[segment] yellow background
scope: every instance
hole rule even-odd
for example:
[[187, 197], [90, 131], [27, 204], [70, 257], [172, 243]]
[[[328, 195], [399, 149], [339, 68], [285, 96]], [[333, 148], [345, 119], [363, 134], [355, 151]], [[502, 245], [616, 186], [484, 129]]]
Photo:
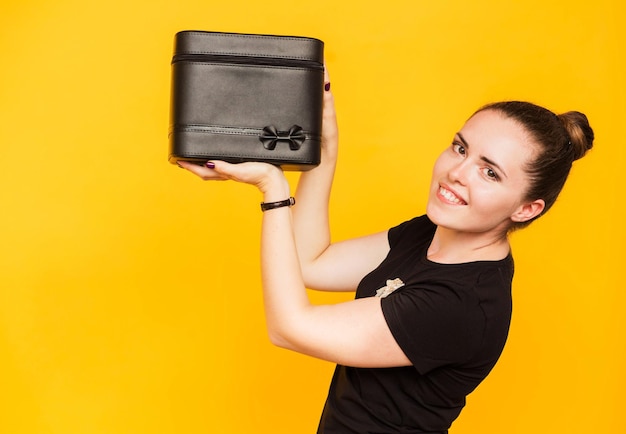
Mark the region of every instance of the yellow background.
[[[596, 148], [576, 165], [560, 200], [547, 216], [513, 237], [516, 258], [515, 309], [509, 343], [493, 374], [471, 395], [451, 434], [625, 433], [624, 399], [626, 355], [624, 185], [626, 97], [625, 6], [621, 0], [525, 1], [468, 0], [375, 2], [326, 0], [136, 1], [4, 0], [0, 8], [0, 205], [0, 432], [9, 434], [140, 433], [312, 433], [316, 428], [333, 365], [271, 347], [266, 337], [260, 297], [258, 252], [259, 194], [248, 186], [203, 182], [166, 162], [170, 63], [174, 32], [189, 29], [304, 35], [324, 40], [341, 123], [341, 157], [332, 200], [333, 234], [338, 239], [383, 229], [423, 212], [432, 162], [473, 110], [484, 103], [504, 99], [528, 99], [558, 111], [579, 110], [587, 114], [597, 134]], [[311, 294], [316, 303], [346, 300], [349, 295]]]

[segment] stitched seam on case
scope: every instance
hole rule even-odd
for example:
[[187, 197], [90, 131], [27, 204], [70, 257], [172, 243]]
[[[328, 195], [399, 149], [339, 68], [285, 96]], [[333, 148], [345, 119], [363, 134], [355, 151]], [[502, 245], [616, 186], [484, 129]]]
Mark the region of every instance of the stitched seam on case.
[[211, 134], [235, 135], [248, 136], [257, 136], [260, 134], [257, 132], [250, 132], [236, 131], [221, 129], [212, 129], [214, 128], [209, 129], [200, 127], [180, 127], [174, 131], [181, 132], [193, 132]]
[[[246, 136], [258, 136], [262, 131], [262, 129], [239, 127], [216, 126], [210, 125], [186, 125], [188, 126], [179, 125], [172, 128], [173, 132], [193, 132], [211, 134], [237, 135]], [[315, 140], [322, 136], [321, 135], [306, 131], [302, 131], [308, 139]], [[250, 130], [248, 131], [242, 131], [244, 130]]]

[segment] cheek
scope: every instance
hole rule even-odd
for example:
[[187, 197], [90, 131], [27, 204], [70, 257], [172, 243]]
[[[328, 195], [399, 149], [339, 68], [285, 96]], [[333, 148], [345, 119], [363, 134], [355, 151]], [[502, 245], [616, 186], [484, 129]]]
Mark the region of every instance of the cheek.
[[482, 205], [483, 214], [495, 216], [510, 215], [516, 209], [519, 204], [519, 192], [498, 186], [475, 190], [473, 195], [474, 203], [479, 200]]
[[432, 173], [433, 181], [438, 180], [438, 179], [445, 170], [447, 160], [444, 151], [444, 153], [440, 154], [438, 158], [436, 159], [434, 164], [433, 166]]

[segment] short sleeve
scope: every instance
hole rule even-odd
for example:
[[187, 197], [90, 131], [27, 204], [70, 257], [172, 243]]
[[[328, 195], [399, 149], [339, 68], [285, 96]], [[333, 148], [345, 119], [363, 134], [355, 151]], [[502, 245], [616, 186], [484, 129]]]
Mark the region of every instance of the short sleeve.
[[392, 334], [401, 348], [421, 375], [439, 367], [466, 361], [477, 351], [481, 344], [485, 325], [485, 319], [477, 299], [472, 292], [455, 290], [453, 285], [447, 286], [444, 282], [404, 287], [382, 299], [382, 311]]

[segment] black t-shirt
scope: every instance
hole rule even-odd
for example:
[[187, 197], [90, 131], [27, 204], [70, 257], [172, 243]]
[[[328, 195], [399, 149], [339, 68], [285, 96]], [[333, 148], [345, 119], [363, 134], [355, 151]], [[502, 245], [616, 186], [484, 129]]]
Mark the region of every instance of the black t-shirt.
[[488, 375], [502, 352], [508, 333], [511, 315], [511, 283], [513, 275], [513, 260], [511, 254], [501, 261], [483, 261], [455, 264], [439, 264], [428, 260], [426, 254], [437, 227], [425, 216], [421, 216], [390, 229], [388, 237], [391, 250], [382, 263], [362, 280], [357, 289], [356, 298], [371, 297], [390, 280], [399, 279], [404, 284], [381, 300], [383, 313], [391, 332], [414, 366], [391, 368], [356, 368], [337, 365], [318, 429], [318, 434], [392, 434], [444, 434], [465, 404], [465, 397]]

